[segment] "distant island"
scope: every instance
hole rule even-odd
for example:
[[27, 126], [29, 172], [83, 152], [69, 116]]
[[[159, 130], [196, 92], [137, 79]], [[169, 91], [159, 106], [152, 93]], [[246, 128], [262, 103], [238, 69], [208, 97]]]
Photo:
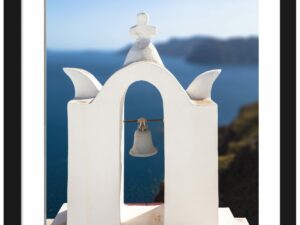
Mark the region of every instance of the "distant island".
[[[199, 37], [183, 38], [173, 38], [166, 42], [162, 43], [156, 43], [155, 45], [160, 55], [163, 56], [182, 57], [188, 62], [199, 64], [258, 64], [258, 37], [252, 37], [244, 38], [236, 37], [238, 38], [221, 39], [210, 37], [197, 36]], [[122, 54], [126, 54], [129, 49], [129, 45], [118, 52]]]

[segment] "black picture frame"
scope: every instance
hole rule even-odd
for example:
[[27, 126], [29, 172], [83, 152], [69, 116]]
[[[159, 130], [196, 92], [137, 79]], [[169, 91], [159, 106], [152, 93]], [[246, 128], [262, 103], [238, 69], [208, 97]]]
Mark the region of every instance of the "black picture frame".
[[19, 225], [21, 224], [21, 0], [5, 0], [4, 3], [4, 71], [4, 224]]
[[292, 225], [296, 224], [296, 0], [287, 1], [281, 0], [280, 3], [280, 224]]
[[[21, 20], [21, 0], [4, 0], [4, 225], [21, 225], [21, 119]], [[282, 225], [296, 225], [296, 0], [285, 1], [281, 0], [280, 9], [280, 50], [281, 54], [280, 67], [280, 125], [281, 129], [280, 136], [280, 200], [281, 205], [280, 216], [280, 221]]]

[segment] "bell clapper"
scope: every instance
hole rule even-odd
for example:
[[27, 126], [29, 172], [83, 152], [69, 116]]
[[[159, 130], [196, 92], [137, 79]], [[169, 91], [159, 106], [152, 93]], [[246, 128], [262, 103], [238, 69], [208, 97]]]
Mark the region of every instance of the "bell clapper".
[[140, 118], [136, 121], [139, 123], [138, 129], [143, 132], [144, 130], [145, 132], [148, 128], [147, 121], [148, 120], [144, 118]]

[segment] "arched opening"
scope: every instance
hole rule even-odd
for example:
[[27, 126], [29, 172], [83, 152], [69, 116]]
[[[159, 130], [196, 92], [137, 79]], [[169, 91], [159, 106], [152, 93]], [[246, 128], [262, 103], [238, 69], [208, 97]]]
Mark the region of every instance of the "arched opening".
[[[121, 205], [128, 207], [140, 207], [149, 206], [150, 210], [164, 202], [159, 196], [162, 191], [164, 178], [164, 163], [165, 159], [164, 154], [164, 144], [163, 103], [161, 95], [157, 89], [150, 83], [143, 81], [139, 81], [130, 85], [126, 93], [124, 101], [124, 116], [123, 139], [122, 168]], [[147, 157], [135, 157], [129, 154], [134, 142], [134, 134], [138, 126], [138, 122], [125, 122], [128, 121], [135, 120], [142, 117], [149, 120], [154, 119], [163, 119], [160, 121], [148, 121], [147, 124], [152, 136], [153, 145], [157, 148], [157, 152], [155, 155]], [[121, 206], [121, 214], [124, 213], [124, 207]], [[140, 211], [147, 212], [145, 209]]]

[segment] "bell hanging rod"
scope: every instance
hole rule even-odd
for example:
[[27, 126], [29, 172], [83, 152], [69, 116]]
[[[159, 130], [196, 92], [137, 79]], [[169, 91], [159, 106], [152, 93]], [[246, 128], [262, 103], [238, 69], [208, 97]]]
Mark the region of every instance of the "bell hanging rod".
[[[154, 119], [146, 119], [146, 122], [163, 122], [163, 119], [156, 118]], [[122, 122], [127, 123], [135, 123], [139, 122], [139, 119], [135, 119], [137, 120], [125, 120]]]

